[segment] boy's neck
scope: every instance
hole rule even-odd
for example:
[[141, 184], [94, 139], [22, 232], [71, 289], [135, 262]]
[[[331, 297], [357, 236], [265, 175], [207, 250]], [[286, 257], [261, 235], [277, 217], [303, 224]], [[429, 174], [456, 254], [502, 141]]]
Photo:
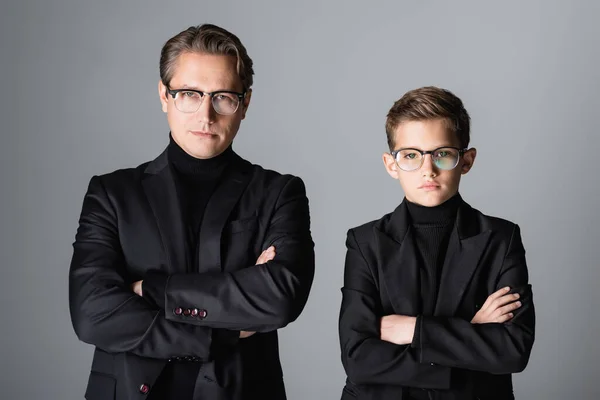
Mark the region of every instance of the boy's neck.
[[448, 222], [454, 220], [458, 209], [463, 200], [458, 192], [457, 194], [438, 206], [430, 207], [423, 206], [412, 202], [405, 198], [404, 201], [406, 202], [411, 220], [413, 224], [435, 224]]

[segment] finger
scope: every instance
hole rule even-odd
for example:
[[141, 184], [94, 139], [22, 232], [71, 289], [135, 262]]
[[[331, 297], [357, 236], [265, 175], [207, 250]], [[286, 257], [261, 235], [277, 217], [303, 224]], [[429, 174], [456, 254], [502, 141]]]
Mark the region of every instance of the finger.
[[522, 306], [521, 302], [517, 301], [502, 307], [497, 310], [497, 311], [499, 314], [500, 315], [504, 315], [510, 313], [515, 310]]
[[508, 321], [514, 317], [514, 314], [512, 313], [508, 313], [499, 317], [494, 321], [498, 323], [503, 323]]
[[489, 307], [492, 302], [496, 299], [502, 296], [507, 294], [510, 289], [509, 287], [504, 287], [493, 293], [489, 295], [485, 302], [484, 303], [481, 308], [483, 309]]
[[266, 251], [263, 251], [258, 258], [256, 264], [262, 264], [266, 262], [267, 254], [266, 256]]
[[272, 246], [265, 251], [265, 256], [270, 260], [272, 260], [275, 256], [276, 255], [275, 248]]
[[515, 293], [516, 294], [508, 294], [494, 300], [491, 305], [491, 308], [496, 309], [497, 309], [507, 304], [511, 303], [515, 301], [520, 297], [519, 294]]
[[275, 255], [274, 253], [269, 252], [269, 249], [266, 250], [262, 252], [256, 263], [257, 264], [263, 264], [273, 259]]

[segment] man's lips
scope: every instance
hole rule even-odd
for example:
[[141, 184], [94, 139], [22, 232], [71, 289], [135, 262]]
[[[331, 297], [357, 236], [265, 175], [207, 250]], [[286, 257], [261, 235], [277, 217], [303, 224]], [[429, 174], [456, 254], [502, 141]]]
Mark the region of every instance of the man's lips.
[[210, 137], [217, 136], [215, 133], [207, 131], [197, 130], [192, 130], [189, 132], [196, 136], [205, 137]]

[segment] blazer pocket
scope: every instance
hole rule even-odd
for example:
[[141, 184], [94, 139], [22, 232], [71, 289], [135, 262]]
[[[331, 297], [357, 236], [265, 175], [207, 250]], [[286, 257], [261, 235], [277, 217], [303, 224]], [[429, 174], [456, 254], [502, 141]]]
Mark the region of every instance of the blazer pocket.
[[90, 400], [115, 400], [116, 379], [113, 376], [94, 371], [91, 371], [85, 395], [85, 399]]
[[258, 221], [256, 215], [251, 217], [245, 218], [232, 221], [228, 224], [226, 226], [224, 230], [224, 234], [232, 234], [247, 231], [251, 231], [255, 230], [258, 224]]

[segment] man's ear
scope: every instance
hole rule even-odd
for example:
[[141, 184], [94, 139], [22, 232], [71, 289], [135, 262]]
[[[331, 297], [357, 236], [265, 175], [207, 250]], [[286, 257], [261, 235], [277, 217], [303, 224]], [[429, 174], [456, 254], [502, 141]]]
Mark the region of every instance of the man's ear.
[[242, 105], [242, 119], [245, 119], [246, 115], [250, 102], [252, 94], [252, 89], [248, 89], [248, 90], [245, 97], [244, 97]]
[[168, 96], [167, 87], [163, 84], [162, 80], [159, 80], [158, 87], [158, 92], [162, 110], [165, 113], [167, 113], [168, 107]]

